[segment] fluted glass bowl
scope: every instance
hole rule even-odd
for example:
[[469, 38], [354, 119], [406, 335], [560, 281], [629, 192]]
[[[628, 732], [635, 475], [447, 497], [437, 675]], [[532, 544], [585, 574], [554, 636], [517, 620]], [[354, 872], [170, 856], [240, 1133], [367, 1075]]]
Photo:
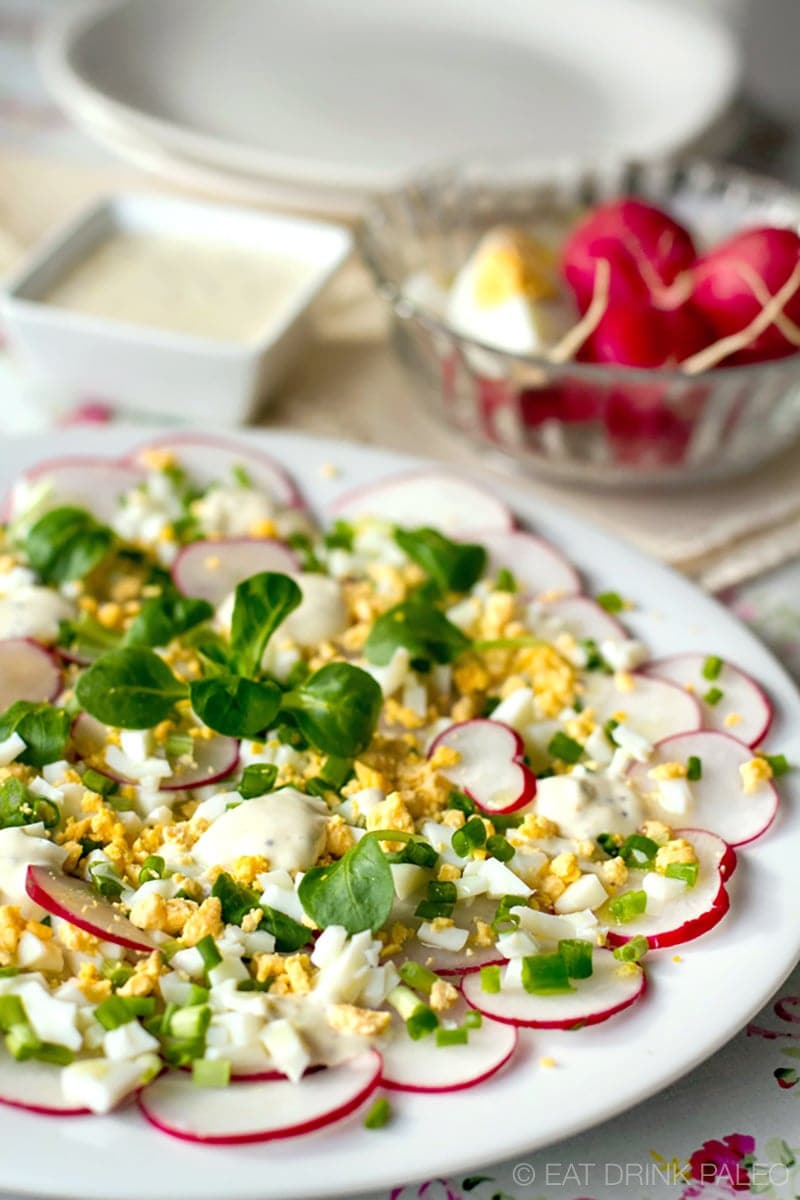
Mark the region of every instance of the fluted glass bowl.
[[393, 343], [428, 405], [457, 432], [516, 461], [523, 470], [577, 483], [616, 485], [667, 483], [716, 478], [749, 470], [779, 452], [800, 434], [800, 354], [763, 364], [717, 368], [691, 376], [674, 369], [647, 370], [575, 363], [556, 365], [541, 357], [511, 354], [462, 336], [406, 293], [406, 281], [423, 270], [443, 281], [451, 280], [485, 231], [500, 223], [535, 229], [571, 224], [587, 206], [620, 194], [637, 194], [674, 214], [691, 229], [701, 247], [744, 227], [760, 224], [800, 227], [800, 193], [746, 172], [702, 163], [580, 168], [566, 164], [543, 177], [541, 164], [483, 164], [435, 169], [371, 203], [357, 235], [361, 253], [393, 311]]

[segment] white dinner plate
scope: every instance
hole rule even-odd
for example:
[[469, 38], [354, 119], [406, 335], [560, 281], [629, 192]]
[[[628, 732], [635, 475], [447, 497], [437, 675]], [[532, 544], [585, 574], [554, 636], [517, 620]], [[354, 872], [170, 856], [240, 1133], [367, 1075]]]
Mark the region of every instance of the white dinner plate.
[[568, 156], [619, 158], [665, 154], [687, 146], [723, 114], [739, 80], [739, 59], [730, 32], [710, 18], [660, 0], [557, 0], [436, 0], [338, 0], [335, 5], [318, 0], [168, 0], [90, 0], [58, 12], [43, 35], [42, 60], [48, 82], [58, 98], [73, 114], [113, 119], [171, 151], [219, 168], [325, 188], [368, 191], [397, 184], [408, 173], [435, 160], [467, 155], [523, 153], [547, 161]]
[[[395, 1187], [417, 1178], [461, 1173], [550, 1144], [620, 1113], [694, 1068], [740, 1029], [778, 987], [800, 955], [800, 874], [796, 863], [800, 834], [800, 783], [792, 773], [781, 780], [782, 807], [772, 831], [739, 853], [740, 865], [730, 885], [732, 912], [717, 929], [681, 949], [678, 964], [669, 950], [649, 960], [649, 993], [635, 1008], [600, 1025], [572, 1032], [534, 1031], [523, 1036], [521, 1050], [506, 1070], [476, 1088], [451, 1095], [392, 1094], [394, 1120], [380, 1132], [365, 1131], [360, 1114], [311, 1136], [258, 1146], [200, 1147], [168, 1139], [147, 1126], [134, 1108], [108, 1116], [54, 1120], [4, 1108], [0, 1189], [18, 1195], [126, 1200], [308, 1200], [313, 1197], [352, 1197], [363, 1190]], [[521, 518], [553, 540], [583, 571], [588, 589], [614, 588], [638, 604], [629, 622], [658, 655], [690, 649], [727, 656], [762, 682], [777, 705], [769, 747], [800, 764], [800, 697], [791, 681], [765, 647], [722, 607], [682, 578], [618, 540], [534, 499], [511, 481], [497, 488]], [[295, 434], [247, 431], [247, 444], [263, 447], [294, 473], [312, 503], [319, 508], [344, 489], [381, 479], [415, 462], [403, 455]], [[0, 443], [0, 484], [7, 485], [21, 468], [43, 458], [74, 453], [118, 454], [148, 437], [147, 429], [80, 430]], [[552, 1056], [560, 1065], [547, 1071], [537, 1064], [541, 1056]], [[335, 479], [323, 478], [323, 467], [331, 463], [340, 469]]]

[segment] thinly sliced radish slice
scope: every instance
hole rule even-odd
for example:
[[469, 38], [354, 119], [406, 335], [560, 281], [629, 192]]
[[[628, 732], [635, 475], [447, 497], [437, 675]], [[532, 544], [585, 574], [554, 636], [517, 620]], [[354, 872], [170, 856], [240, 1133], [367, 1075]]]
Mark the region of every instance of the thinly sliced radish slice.
[[62, 673], [53, 655], [37, 642], [24, 638], [0, 639], [0, 711], [4, 711], [17, 700], [33, 702], [52, 701], [59, 695], [62, 685]]
[[296, 557], [286, 545], [274, 539], [239, 538], [222, 540], [193, 542], [179, 552], [172, 566], [172, 577], [177, 589], [185, 595], [204, 599], [216, 606], [232, 592], [240, 582], [255, 574], [266, 571], [288, 574], [300, 570]]
[[711, 688], [717, 689], [723, 694], [716, 704], [702, 703], [703, 726], [708, 729], [728, 733], [750, 746], [758, 745], [766, 736], [773, 718], [773, 706], [761, 687], [746, 673], [726, 661], [712, 682], [702, 675], [707, 656], [688, 653], [654, 661], [644, 668], [647, 674], [668, 680], [693, 692], [701, 701]]
[[[613, 946], [622, 944], [637, 935], [646, 936], [652, 950], [678, 945], [695, 939], [716, 926], [728, 911], [730, 903], [725, 883], [736, 867], [736, 855], [731, 846], [717, 835], [704, 830], [676, 830], [676, 836], [687, 838], [695, 848], [699, 865], [697, 882], [666, 903], [659, 914], [646, 914], [622, 926], [610, 928], [607, 942]], [[626, 886], [630, 889], [637, 889], [642, 872], [631, 872]]]
[[[458, 952], [424, 945], [416, 939], [412, 939], [404, 945], [402, 952], [392, 958], [398, 966], [405, 961], [416, 961], [426, 966], [441, 976], [456, 977], [477, 971], [484, 965], [499, 963], [503, 960], [496, 946], [480, 947], [472, 947]], [[466, 916], [466, 910], [460, 914], [460, 919]]]
[[156, 948], [156, 944], [147, 933], [139, 929], [113, 905], [95, 893], [81, 880], [44, 866], [34, 865], [28, 867], [26, 878], [26, 891], [30, 899], [50, 913], [101, 939], [132, 950], [147, 953]]
[[[509, 532], [492, 532], [476, 531], [474, 539], [486, 548], [489, 560], [489, 573], [496, 574], [502, 568], [509, 569], [515, 578], [519, 591], [533, 598], [542, 594], [554, 592], [569, 594], [580, 592], [581, 584], [577, 571], [549, 542], [526, 531], [513, 530]], [[463, 534], [461, 540], [472, 540], [468, 534]]]
[[677, 685], [636, 672], [629, 675], [625, 683], [633, 684], [630, 690], [621, 689], [613, 677], [594, 672], [587, 676], [583, 698], [585, 706], [593, 709], [598, 722], [602, 723], [620, 713], [624, 713], [623, 723], [653, 743], [676, 734], [699, 730], [702, 725], [702, 718], [699, 706], [693, 696]]
[[19, 1062], [5, 1054], [0, 1061], [0, 1104], [22, 1109], [42, 1115], [65, 1117], [89, 1115], [89, 1110], [69, 1104], [64, 1097], [61, 1085], [62, 1068], [54, 1065], [32, 1061]]
[[675, 814], [661, 807], [657, 782], [650, 778], [649, 771], [660, 763], [673, 762], [686, 763], [691, 756], [697, 757], [701, 762], [702, 775], [700, 779], [689, 783], [693, 802], [685, 816], [693, 825], [713, 832], [733, 846], [743, 845], [761, 835], [771, 824], [777, 811], [779, 800], [777, 791], [771, 782], [765, 781], [749, 794], [744, 789], [740, 768], [752, 759], [752, 751], [741, 742], [727, 734], [711, 731], [702, 731], [667, 738], [659, 743], [651, 760], [646, 764], [634, 764], [629, 775], [649, 801], [649, 815], [670, 824], [675, 824]]
[[[390, 1089], [421, 1093], [451, 1092], [468, 1088], [479, 1084], [500, 1070], [513, 1056], [518, 1040], [517, 1030], [510, 1026], [484, 1018], [481, 1027], [468, 1030], [468, 1043], [437, 1047], [434, 1035], [418, 1040], [411, 1040], [400, 1018], [393, 1018], [391, 1042], [381, 1048], [383, 1059], [381, 1083]], [[446, 1012], [443, 1017], [460, 1025], [469, 1008], [462, 1002]]]
[[212, 1089], [199, 1088], [186, 1074], [167, 1072], [140, 1093], [137, 1102], [147, 1120], [167, 1135], [195, 1143], [230, 1145], [267, 1141], [298, 1136], [326, 1126], [351, 1114], [368, 1098], [379, 1082], [381, 1070], [381, 1055], [371, 1050], [338, 1066], [307, 1075], [295, 1083], [285, 1079], [237, 1083], [235, 1087]]
[[460, 759], [455, 765], [439, 768], [440, 773], [468, 795], [483, 811], [490, 813], [508, 813], [525, 806], [534, 798], [536, 791], [536, 777], [523, 762], [525, 747], [520, 735], [509, 726], [489, 719], [478, 718], [452, 725], [433, 740], [428, 752], [429, 759], [444, 746], [458, 753]]
[[565, 630], [578, 640], [592, 640], [598, 643], [607, 640], [625, 640], [630, 636], [622, 625], [594, 601], [584, 596], [570, 595], [543, 603], [539, 611], [533, 618], [533, 624], [536, 631], [548, 637]]
[[572, 981], [574, 992], [546, 995], [529, 994], [520, 986], [502, 987], [499, 993], [488, 993], [482, 990], [480, 975], [474, 974], [464, 977], [462, 990], [467, 1002], [486, 1016], [503, 1023], [524, 1027], [567, 1029], [599, 1023], [632, 1005], [644, 994], [646, 983], [645, 971], [630, 964], [620, 964], [609, 950], [597, 948], [593, 953], [593, 973], [591, 977]]
[[137, 447], [129, 454], [127, 460], [135, 465], [140, 463], [146, 465], [148, 451], [164, 451], [174, 454], [195, 485], [204, 488], [214, 483], [233, 482], [235, 468], [240, 467], [246, 471], [254, 486], [269, 495], [278, 504], [289, 507], [304, 507], [302, 495], [290, 477], [277, 462], [262, 452], [237, 441], [196, 433], [186, 432], [163, 436], [157, 440]]
[[[178, 761], [173, 766], [173, 773], [158, 783], [162, 791], [176, 791], [202, 787], [226, 778], [238, 767], [239, 755], [239, 744], [235, 739], [215, 734], [209, 738], [198, 738], [193, 741], [193, 762], [189, 764]], [[72, 744], [77, 754], [82, 758], [91, 758], [101, 753], [108, 744], [109, 728], [86, 713], [80, 713], [72, 724]], [[104, 763], [94, 761], [91, 766], [102, 774], [120, 783], [136, 785], [137, 779], [114, 770]]]
[[70, 505], [86, 509], [102, 522], [110, 522], [118, 511], [120, 497], [140, 484], [144, 477], [143, 472], [131, 464], [98, 458], [71, 457], [44, 461], [24, 473], [11, 494], [9, 507], [11, 520], [23, 513], [30, 502], [31, 489], [46, 484], [52, 494], [46, 503], [49, 508]]
[[330, 511], [335, 518], [347, 520], [368, 516], [406, 527], [435, 526], [448, 535], [474, 533], [476, 537], [483, 531], [508, 532], [514, 527], [514, 520], [509, 510], [498, 498], [462, 478], [437, 471], [421, 471], [395, 476], [382, 483], [360, 488], [342, 495], [332, 503]]

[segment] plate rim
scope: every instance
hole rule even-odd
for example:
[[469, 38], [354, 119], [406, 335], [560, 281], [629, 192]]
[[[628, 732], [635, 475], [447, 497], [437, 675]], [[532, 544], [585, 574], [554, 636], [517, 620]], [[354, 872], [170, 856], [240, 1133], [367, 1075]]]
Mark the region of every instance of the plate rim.
[[[606, 551], [617, 550], [628, 563], [655, 576], [654, 585], [675, 586], [690, 600], [700, 598], [710, 613], [717, 615], [745, 642], [744, 665], [749, 671], [751, 654], [768, 664], [772, 677], [770, 691], [779, 693], [775, 724], [782, 728], [793, 710], [793, 726], [799, 725], [800, 697], [797, 686], [772, 653], [734, 615], [684, 577], [613, 535], [532, 496], [524, 501], [524, 481], [517, 478], [501, 482], [493, 471], [465, 469], [402, 453], [293, 431], [256, 429], [244, 435], [284, 462], [301, 461], [312, 464], [317, 456], [321, 463], [354, 460], [376, 479], [386, 476], [385, 459], [392, 460], [392, 471], [439, 468], [485, 484], [498, 493], [524, 519], [551, 536], [553, 528], [577, 529], [580, 537], [591, 537], [598, 545], [598, 556], [602, 562]], [[555, 1135], [538, 1139], [526, 1133], [487, 1152], [484, 1145], [465, 1154], [464, 1143], [449, 1147], [446, 1154], [438, 1147], [435, 1167], [428, 1163], [414, 1173], [414, 1179], [436, 1174], [465, 1173], [472, 1169], [545, 1148], [601, 1124], [660, 1092], [705, 1061], [743, 1028], [788, 976], [800, 955], [800, 925], [794, 925], [783, 947], [784, 955], [779, 970], [752, 992], [747, 1007], [728, 1020], [690, 1056], [677, 1057], [678, 1066], [659, 1072], [657, 1082], [651, 1080], [626, 1091], [618, 1100], [589, 1115], [565, 1122]], [[90, 431], [83, 427], [17, 438], [5, 453], [26, 461], [69, 452], [71, 441], [77, 442], [88, 455], [117, 457], [152, 438], [174, 432], [168, 427], [116, 425]], [[245, 1154], [249, 1179], [247, 1186], [232, 1182], [227, 1194], [230, 1200], [253, 1200], [270, 1195], [286, 1200], [310, 1200], [316, 1198], [348, 1197], [399, 1185], [395, 1171], [391, 1167], [372, 1174], [369, 1179], [344, 1184], [330, 1179], [310, 1184], [302, 1180], [302, 1191], [290, 1188], [281, 1179], [281, 1192], [267, 1193], [259, 1169], [268, 1160]], [[800, 834], [800, 782], [789, 775], [782, 785], [782, 813], [773, 832], [744, 849], [739, 871], [761, 851], [785, 843], [787, 836]], [[28, 1186], [18, 1178], [7, 1185], [0, 1177], [0, 1186], [26, 1197], [45, 1196], [66, 1200], [79, 1194], [86, 1200], [99, 1200], [107, 1194], [107, 1180], [82, 1181], [79, 1191], [38, 1182]], [[353, 485], [345, 480], [322, 481], [315, 478], [312, 490], [329, 498]], [[795, 872], [789, 879], [790, 865], [786, 863], [782, 894], [784, 900], [800, 898], [800, 879]], [[136, 1200], [142, 1190], [133, 1183], [114, 1187], [119, 1200]], [[184, 1194], [173, 1189], [151, 1190], [153, 1200], [176, 1200]], [[207, 1147], [191, 1146], [189, 1168], [202, 1168], [201, 1157]], [[3, 1109], [3, 1118], [10, 1133], [16, 1116], [29, 1119], [31, 1114], [20, 1114], [12, 1109]], [[489, 1088], [502, 1089], [505, 1073], [475, 1091], [484, 1095]], [[243, 436], [230, 430], [210, 430], [208, 434], [229, 440]], [[7, 470], [0, 448], [0, 479], [13, 478], [17, 468]], [[574, 561], [590, 582], [597, 568], [587, 569], [579, 554]], [[269, 1155], [271, 1147], [258, 1145], [239, 1149]], [[660, 957], [650, 973], [657, 977], [667, 962]], [[283, 1144], [313, 1148], [313, 1139]], [[213, 1193], [192, 1189], [201, 1200], [211, 1200]], [[122, 1137], [130, 1130], [121, 1119]], [[415, 1104], [425, 1098], [413, 1096]], [[794, 736], [800, 748], [800, 733]], [[34, 1140], [38, 1126], [32, 1126]]]
[[[70, 62], [73, 48], [90, 27], [115, 8], [123, 8], [135, 0], [73, 0], [61, 11], [56, 10], [42, 25], [37, 38], [37, 56], [46, 83], [56, 100], [69, 111], [104, 124], [111, 114], [120, 130], [151, 137], [163, 150], [186, 155], [195, 162], [274, 180], [344, 194], [355, 191], [368, 193], [400, 184], [410, 173], [391, 167], [369, 167], [332, 162], [323, 158], [309, 159], [256, 147], [214, 134], [197, 132], [179, 122], [152, 115], [95, 87]], [[648, 143], [646, 157], [669, 157], [689, 148], [721, 119], [733, 100], [741, 78], [742, 55], [732, 30], [713, 12], [698, 12], [688, 6], [679, 10], [667, 0], [650, 0], [649, 19], [674, 28], [678, 19], [686, 24], [685, 43], [693, 44], [696, 34], [715, 55], [716, 91], [705, 99], [703, 111], [683, 118], [671, 135]], [[621, 160], [632, 157], [633, 147], [605, 151], [606, 157]], [[635, 0], [613, 0], [619, 12]]]

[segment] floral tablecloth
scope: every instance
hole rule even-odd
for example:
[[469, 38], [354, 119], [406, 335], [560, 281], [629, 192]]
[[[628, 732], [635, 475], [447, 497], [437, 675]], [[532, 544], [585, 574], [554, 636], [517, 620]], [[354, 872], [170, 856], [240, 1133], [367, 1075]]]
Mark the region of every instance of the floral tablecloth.
[[[730, 1043], [696, 1071], [649, 1102], [589, 1132], [536, 1154], [465, 1176], [431, 1180], [369, 1198], [377, 1200], [597, 1200], [628, 1195], [635, 1200], [719, 1199], [749, 1193], [788, 1200], [800, 1196], [800, 974], [799, 967], [764, 1010]], [[47, 98], [33, 68], [30, 46], [36, 20], [59, 0], [0, 0], [0, 146], [14, 145], [58, 159], [95, 164], [105, 158], [84, 137], [73, 131]], [[720, 598], [772, 647], [783, 663], [800, 681], [800, 561], [727, 594]], [[0, 434], [7, 436], [67, 422], [109, 420], [107, 409], [90, 402], [74, 410], [49, 390], [33, 387], [0, 352]]]

